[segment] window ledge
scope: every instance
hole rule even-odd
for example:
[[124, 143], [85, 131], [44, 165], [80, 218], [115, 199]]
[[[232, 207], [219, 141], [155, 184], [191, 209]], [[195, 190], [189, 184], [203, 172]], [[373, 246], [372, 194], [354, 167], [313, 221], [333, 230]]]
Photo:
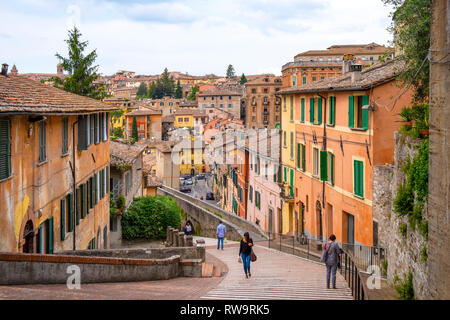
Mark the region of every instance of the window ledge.
[[61, 158], [63, 158], [69, 156], [69, 153], [67, 152], [63, 154], [61, 154]]
[[5, 182], [9, 180], [14, 178], [13, 174], [12, 176], [11, 174], [10, 176], [6, 178], [0, 179], [0, 183]]
[[38, 167], [42, 166], [48, 163], [48, 159], [44, 161], [37, 164], [37, 168]]
[[327, 124], [327, 127], [335, 127], [335, 124]]
[[354, 197], [361, 200], [364, 200], [364, 197], [354, 194]]
[[369, 129], [359, 128], [349, 128], [353, 131], [366, 131]]

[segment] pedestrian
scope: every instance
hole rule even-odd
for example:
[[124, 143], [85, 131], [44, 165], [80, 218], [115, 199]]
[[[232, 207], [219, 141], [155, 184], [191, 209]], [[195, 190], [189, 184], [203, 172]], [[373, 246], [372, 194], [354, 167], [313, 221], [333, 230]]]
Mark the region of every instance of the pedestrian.
[[341, 250], [336, 240], [336, 236], [332, 233], [329, 238], [329, 242], [325, 243], [322, 255], [322, 262], [325, 262], [326, 266], [326, 283], [328, 290], [330, 287], [330, 277], [331, 275], [332, 288], [336, 290], [336, 273], [340, 260], [340, 256]]
[[191, 235], [192, 233], [192, 226], [189, 220], [187, 223], [186, 221], [185, 229], [185, 231], [184, 229], [186, 235]]
[[221, 221], [217, 228], [216, 234], [217, 234], [218, 241], [217, 250], [219, 250], [220, 245], [222, 250], [223, 250], [223, 243], [226, 231], [226, 227], [225, 226]]
[[241, 240], [240, 245], [239, 256], [242, 260], [243, 265], [246, 278], [247, 278], [251, 277], [250, 266], [251, 257], [252, 253], [253, 242], [251, 238], [250, 237], [248, 232], [244, 232], [244, 238]]

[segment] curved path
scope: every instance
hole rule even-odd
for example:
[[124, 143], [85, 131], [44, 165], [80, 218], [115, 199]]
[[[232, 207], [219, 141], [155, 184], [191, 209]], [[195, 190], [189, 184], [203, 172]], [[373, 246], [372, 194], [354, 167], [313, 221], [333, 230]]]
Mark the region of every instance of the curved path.
[[339, 299], [352, 300], [351, 291], [343, 277], [337, 272], [337, 289], [327, 289], [325, 279], [326, 268], [321, 264], [317, 263], [255, 244], [254, 251], [258, 258], [251, 266], [252, 277], [246, 280], [242, 265], [238, 260], [238, 253], [239, 249], [237, 245], [227, 245], [223, 251], [208, 247], [207, 252], [224, 262], [228, 268], [228, 273], [219, 285], [200, 298], [202, 299], [259, 300], [268, 299], [272, 300], [276, 299], [285, 300]]

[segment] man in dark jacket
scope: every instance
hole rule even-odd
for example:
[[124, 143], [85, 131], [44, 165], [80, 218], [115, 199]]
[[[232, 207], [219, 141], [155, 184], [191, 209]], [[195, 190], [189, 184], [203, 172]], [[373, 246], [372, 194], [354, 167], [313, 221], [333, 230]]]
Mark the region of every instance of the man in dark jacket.
[[340, 250], [339, 244], [335, 240], [337, 239], [333, 233], [329, 238], [330, 242], [327, 242], [324, 254], [325, 261], [327, 273], [326, 271], [326, 280], [327, 288], [330, 288], [330, 274], [331, 277], [333, 289], [336, 289], [336, 273], [338, 264], [340, 260]]

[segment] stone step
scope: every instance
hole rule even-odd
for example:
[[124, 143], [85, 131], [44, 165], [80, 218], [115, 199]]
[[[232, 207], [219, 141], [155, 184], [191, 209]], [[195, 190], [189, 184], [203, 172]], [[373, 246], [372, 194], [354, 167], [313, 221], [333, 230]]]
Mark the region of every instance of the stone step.
[[222, 277], [222, 268], [218, 266], [215, 266], [214, 264], [213, 269], [213, 276], [216, 277]]
[[213, 270], [214, 268], [213, 264], [205, 263], [206, 262], [202, 263], [202, 277], [205, 278], [213, 277]]

